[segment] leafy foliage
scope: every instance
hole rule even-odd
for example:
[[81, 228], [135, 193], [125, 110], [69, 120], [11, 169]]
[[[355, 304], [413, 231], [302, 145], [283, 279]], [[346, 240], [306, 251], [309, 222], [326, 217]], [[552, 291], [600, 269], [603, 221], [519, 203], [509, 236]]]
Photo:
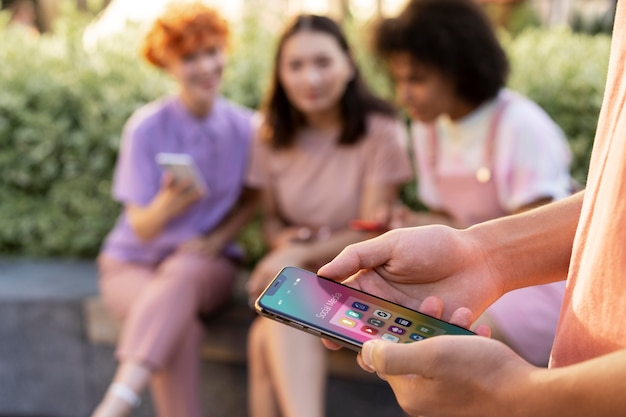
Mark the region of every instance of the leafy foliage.
[[606, 35], [598, 35], [592, 36], [575, 33], [565, 27], [550, 30], [537, 28], [527, 29], [514, 39], [503, 40], [511, 61], [512, 72], [509, 84], [514, 89], [525, 94], [539, 104], [564, 130], [574, 153], [574, 159], [571, 169], [574, 178], [584, 185], [587, 173], [590, 155], [605, 87], [610, 45], [610, 38]]
[[[143, 63], [137, 56], [137, 42], [141, 34], [136, 28], [101, 43], [94, 50], [85, 50], [81, 42], [82, 26], [65, 23], [55, 34], [32, 39], [17, 31], [4, 30], [0, 53], [0, 160], [0, 254], [91, 257], [96, 254], [103, 238], [112, 226], [120, 208], [110, 198], [111, 179], [122, 127], [132, 112], [145, 103], [173, 91], [173, 85], [167, 76]], [[605, 36], [578, 35], [565, 30], [531, 29], [514, 38], [503, 38], [514, 68], [510, 86], [537, 101], [565, 130], [576, 153], [575, 174], [579, 180], [584, 180], [604, 85], [610, 40]], [[242, 25], [235, 26], [229, 65], [224, 77], [223, 95], [252, 109], [258, 106], [270, 75], [276, 35], [265, 29], [254, 18], [246, 18]], [[389, 81], [367, 49], [363, 30], [353, 25], [347, 27], [355, 50], [355, 57], [376, 92], [386, 97], [392, 97]], [[264, 251], [257, 220], [240, 237], [253, 263]], [[410, 202], [416, 196], [407, 188], [404, 199]]]
[[138, 64], [134, 54], [127, 49], [104, 46], [100, 52], [84, 52], [78, 36], [43, 36], [37, 39], [24, 38], [24, 32], [6, 31], [0, 50], [0, 61], [4, 63], [0, 68], [1, 91], [0, 100], [0, 203], [3, 207], [0, 211], [0, 252], [46, 255], [92, 255], [119, 209], [110, 199], [111, 170], [115, 160], [121, 128], [131, 112], [147, 101], [166, 92], [170, 85], [162, 76], [146, 66]]

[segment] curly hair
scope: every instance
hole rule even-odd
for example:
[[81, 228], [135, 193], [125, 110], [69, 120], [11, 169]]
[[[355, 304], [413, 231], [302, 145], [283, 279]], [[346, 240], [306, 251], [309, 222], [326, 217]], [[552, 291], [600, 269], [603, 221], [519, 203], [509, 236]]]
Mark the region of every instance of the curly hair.
[[[348, 42], [340, 26], [333, 20], [325, 16], [304, 14], [296, 16], [287, 26], [279, 39], [274, 58], [274, 67], [270, 87], [264, 98], [261, 111], [265, 118], [265, 122], [260, 135], [276, 149], [288, 148], [294, 144], [297, 132], [305, 125], [304, 116], [289, 100], [280, 79], [279, 72], [279, 64], [283, 48], [288, 39], [300, 32], [305, 31], [324, 33], [332, 37], [347, 56], [352, 56]], [[397, 112], [390, 104], [374, 95], [370, 90], [363, 79], [357, 66], [353, 63], [355, 70], [355, 75], [347, 84], [343, 95], [340, 100], [341, 115], [343, 124], [338, 143], [342, 145], [349, 145], [357, 143], [367, 132], [366, 116], [375, 113], [395, 117]]]
[[171, 3], [161, 17], [156, 20], [146, 35], [141, 52], [144, 58], [157, 67], [164, 68], [173, 60], [191, 53], [199, 47], [208, 47], [226, 43], [229, 31], [227, 22], [214, 10], [196, 1], [196, 3]]
[[415, 61], [440, 71], [452, 80], [457, 95], [474, 104], [479, 104], [496, 96], [499, 90], [505, 85], [509, 70], [507, 57], [497, 38], [491, 22], [479, 5], [473, 0], [411, 0], [398, 17], [382, 20], [374, 32], [374, 49], [381, 57], [386, 58], [395, 53], [406, 53]]

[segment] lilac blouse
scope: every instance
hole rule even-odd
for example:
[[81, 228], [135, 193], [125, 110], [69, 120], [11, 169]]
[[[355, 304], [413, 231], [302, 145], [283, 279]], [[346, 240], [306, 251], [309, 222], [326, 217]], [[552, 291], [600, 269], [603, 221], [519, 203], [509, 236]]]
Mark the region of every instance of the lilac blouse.
[[157, 237], [147, 242], [142, 242], [131, 229], [125, 211], [121, 214], [115, 226], [104, 242], [102, 252], [119, 260], [152, 264], [161, 261], [183, 242], [211, 231], [229, 212], [238, 199], [244, 183], [250, 150], [252, 111], [235, 105], [221, 98], [217, 99], [209, 115], [200, 119], [188, 112], [178, 97], [170, 97], [149, 104], [137, 110], [125, 125], [113, 182], [113, 198], [123, 204], [146, 206], [158, 192], [164, 172], [155, 159], [158, 152], [186, 153], [192, 156], [208, 188], [206, 195], [177, 218], [172, 220]]

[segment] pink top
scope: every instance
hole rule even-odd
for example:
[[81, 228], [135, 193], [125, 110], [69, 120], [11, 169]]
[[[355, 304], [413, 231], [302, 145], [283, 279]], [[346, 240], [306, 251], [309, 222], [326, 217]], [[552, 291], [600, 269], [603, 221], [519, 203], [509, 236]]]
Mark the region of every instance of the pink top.
[[405, 150], [406, 130], [398, 120], [378, 115], [368, 117], [368, 128], [366, 136], [354, 145], [340, 147], [336, 142], [336, 133], [322, 135], [305, 130], [299, 134], [295, 146], [289, 149], [274, 150], [257, 138], [253, 144], [251, 165], [247, 179], [248, 185], [254, 188], [272, 188], [280, 211], [285, 220], [292, 225], [314, 227], [327, 226], [334, 230], [347, 227], [351, 220], [358, 218], [363, 190], [369, 185], [400, 184], [409, 180], [412, 174], [408, 157]]
[[[495, 99], [485, 103], [464, 118], [454, 122], [440, 116], [435, 123], [437, 142], [437, 164], [431, 162], [433, 152], [431, 138], [432, 125], [413, 121], [412, 126], [412, 135], [419, 186], [418, 190], [419, 198], [430, 209], [448, 212], [468, 225], [510, 213], [543, 197], [550, 197], [555, 200], [568, 196], [570, 192], [569, 164], [571, 160], [571, 151], [562, 131], [539, 106], [527, 98], [504, 88]], [[463, 176], [475, 176], [486, 163], [491, 169], [490, 179], [494, 182], [500, 213], [486, 207], [484, 212], [463, 213], [463, 207], [453, 208], [443, 201], [436, 178], [449, 178]], [[485, 155], [493, 119], [499, 104], [503, 99], [507, 102], [494, 133], [492, 151]], [[479, 207], [481, 202], [477, 201], [475, 206]]]
[[612, 41], [611, 57], [604, 100], [595, 139], [590, 168], [580, 222], [577, 230], [562, 313], [552, 354], [551, 366], [559, 367], [582, 361], [626, 347], [626, 326], [624, 322], [624, 306], [626, 290], [626, 118], [624, 107], [626, 99], [626, 35], [626, 1], [618, 2]]

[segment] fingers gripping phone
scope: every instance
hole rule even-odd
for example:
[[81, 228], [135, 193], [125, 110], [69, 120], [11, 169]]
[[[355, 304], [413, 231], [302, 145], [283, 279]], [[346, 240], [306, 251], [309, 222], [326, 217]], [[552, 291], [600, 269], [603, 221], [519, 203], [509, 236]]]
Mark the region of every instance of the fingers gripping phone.
[[158, 153], [156, 156], [157, 163], [166, 171], [171, 173], [176, 181], [189, 180], [191, 181], [195, 188], [203, 192], [207, 192], [207, 187], [196, 166], [193, 159], [189, 154], [179, 153]]
[[315, 335], [330, 339], [348, 348], [359, 351], [366, 340], [381, 339], [396, 343], [409, 343], [431, 337], [445, 334], [456, 335], [475, 335], [475, 333], [463, 328], [372, 295], [295, 267], [286, 267], [281, 270], [256, 301], [255, 308], [262, 315]]

